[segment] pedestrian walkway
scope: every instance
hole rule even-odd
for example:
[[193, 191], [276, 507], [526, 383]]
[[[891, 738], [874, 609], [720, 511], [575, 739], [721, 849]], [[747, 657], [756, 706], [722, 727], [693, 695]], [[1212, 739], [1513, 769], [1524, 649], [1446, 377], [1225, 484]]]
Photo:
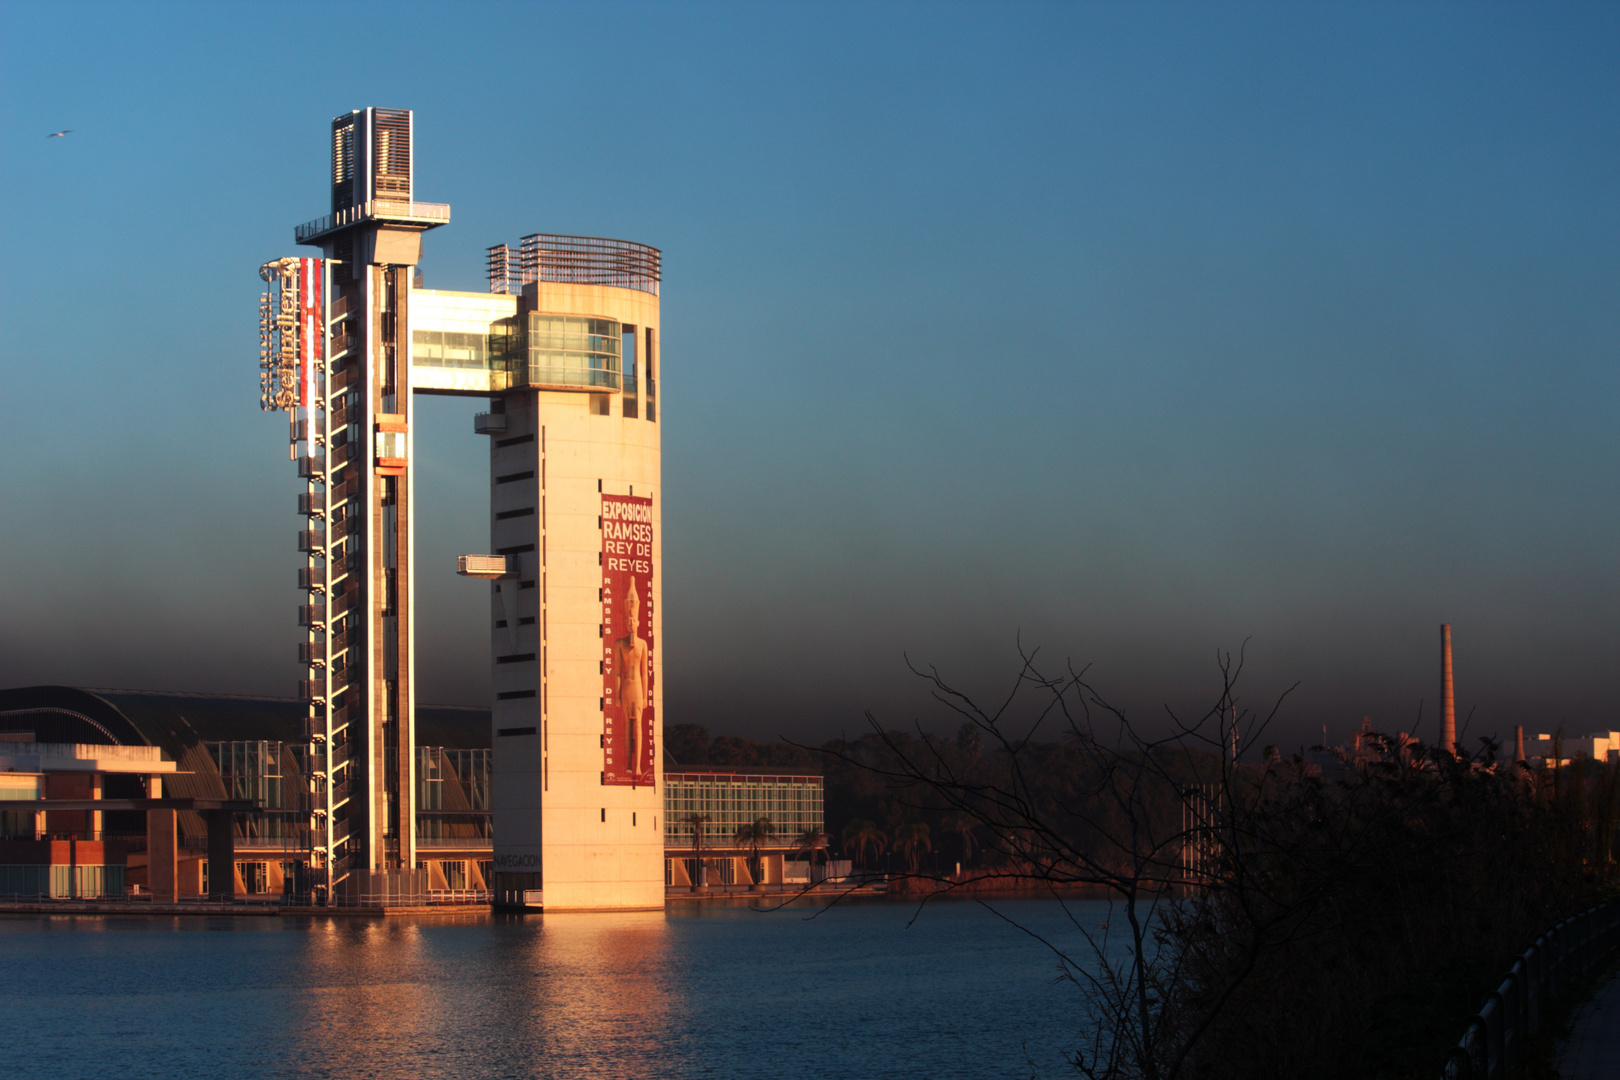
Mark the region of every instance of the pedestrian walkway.
[[1560, 1048], [1558, 1075], [1565, 1080], [1613, 1080], [1620, 1075], [1620, 979], [1612, 971], [1595, 993], [1593, 1000], [1580, 1007], [1574, 1018], [1569, 1039]]

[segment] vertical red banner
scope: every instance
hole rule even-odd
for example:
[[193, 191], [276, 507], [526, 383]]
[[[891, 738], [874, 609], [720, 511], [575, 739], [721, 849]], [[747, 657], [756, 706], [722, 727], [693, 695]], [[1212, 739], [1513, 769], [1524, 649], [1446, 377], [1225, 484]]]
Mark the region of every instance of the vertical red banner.
[[602, 495], [602, 537], [603, 713], [604, 785], [653, 785], [656, 724], [653, 705], [653, 542], [652, 499], [628, 496]]

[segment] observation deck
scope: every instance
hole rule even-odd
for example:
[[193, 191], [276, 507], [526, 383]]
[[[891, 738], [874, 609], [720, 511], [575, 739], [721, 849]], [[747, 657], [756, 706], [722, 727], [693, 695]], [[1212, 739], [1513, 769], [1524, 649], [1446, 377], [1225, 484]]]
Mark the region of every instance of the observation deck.
[[381, 199], [375, 199], [310, 221], [295, 227], [295, 241], [300, 244], [316, 244], [327, 235], [359, 224], [378, 224], [423, 231], [446, 224], [450, 221], [451, 207], [447, 204]]

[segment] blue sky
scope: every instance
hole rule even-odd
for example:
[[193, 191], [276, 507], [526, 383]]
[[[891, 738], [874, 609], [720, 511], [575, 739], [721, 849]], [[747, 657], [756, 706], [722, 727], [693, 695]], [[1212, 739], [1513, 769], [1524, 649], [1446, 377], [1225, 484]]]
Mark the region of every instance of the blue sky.
[[[1340, 737], [1365, 714], [1391, 729], [1434, 714], [1437, 624], [1455, 624], [1459, 710], [1480, 730], [1618, 727], [1616, 366], [1620, 334], [1620, 13], [1603, 6], [1365, 5], [56, 5], [0, 4], [0, 454], [0, 681], [290, 694], [295, 677], [294, 484], [281, 421], [256, 410], [256, 267], [295, 250], [291, 227], [325, 212], [328, 119], [369, 104], [416, 109], [418, 197], [453, 204], [453, 224], [428, 236], [423, 272], [429, 287], [483, 289], [482, 249], [535, 230], [626, 237], [663, 248], [666, 718], [759, 737], [859, 731], [863, 709], [903, 724], [921, 707], [902, 653], [984, 691], [1013, 673], [1016, 639], [1084, 664], [1108, 695], [1142, 713], [1200, 705], [1215, 689], [1214, 652], [1248, 643], [1247, 696], [1257, 704], [1296, 682], [1282, 741]], [[485, 596], [450, 574], [450, 556], [487, 547], [483, 443], [469, 432], [474, 402], [431, 399], [418, 421], [419, 675], [425, 700], [480, 702], [488, 692]]]

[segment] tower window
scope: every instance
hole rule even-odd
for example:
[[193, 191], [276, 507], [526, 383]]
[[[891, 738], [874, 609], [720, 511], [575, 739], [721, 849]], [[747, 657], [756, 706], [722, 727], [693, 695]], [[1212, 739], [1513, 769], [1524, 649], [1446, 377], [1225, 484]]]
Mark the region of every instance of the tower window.
[[622, 397], [622, 415], [627, 418], [636, 418], [639, 413], [639, 399], [637, 361], [638, 328], [632, 325], [624, 325], [622, 329], [621, 363], [623, 396]]
[[[332, 134], [332, 208], [334, 212], [350, 208], [354, 203], [353, 190], [354, 168], [354, 116], [334, 119]], [[335, 256], [346, 268], [352, 257], [352, 238], [338, 241]]]
[[397, 195], [409, 200], [411, 193], [410, 160], [411, 117], [409, 111], [378, 108], [375, 112], [374, 144], [375, 184], [377, 196]]

